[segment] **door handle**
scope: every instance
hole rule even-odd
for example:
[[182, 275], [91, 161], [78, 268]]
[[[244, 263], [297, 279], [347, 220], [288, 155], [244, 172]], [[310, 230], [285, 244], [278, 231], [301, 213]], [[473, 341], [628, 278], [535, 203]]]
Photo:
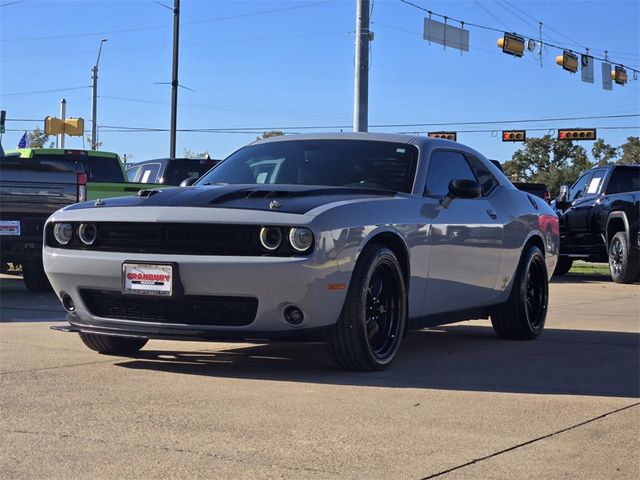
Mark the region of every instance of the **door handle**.
[[490, 218], [495, 219], [497, 219], [497, 214], [492, 210], [489, 209], [486, 211]]

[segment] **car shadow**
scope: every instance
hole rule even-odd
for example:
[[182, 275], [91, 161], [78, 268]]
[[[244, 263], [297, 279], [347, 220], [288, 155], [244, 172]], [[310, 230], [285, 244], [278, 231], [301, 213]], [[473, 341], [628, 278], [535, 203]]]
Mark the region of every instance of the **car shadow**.
[[592, 283], [599, 282], [614, 283], [610, 276], [611, 275], [595, 274], [569, 273], [559, 276], [553, 276], [550, 283]]
[[536, 341], [498, 341], [490, 327], [465, 324], [413, 332], [405, 339], [396, 360], [387, 370], [380, 372], [343, 372], [330, 361], [325, 344], [276, 343], [199, 351], [173, 351], [143, 350], [138, 357], [116, 364], [125, 368], [214, 377], [268, 380], [355, 386], [544, 394], [563, 394], [618, 397], [640, 397], [640, 335], [635, 333], [549, 329]]

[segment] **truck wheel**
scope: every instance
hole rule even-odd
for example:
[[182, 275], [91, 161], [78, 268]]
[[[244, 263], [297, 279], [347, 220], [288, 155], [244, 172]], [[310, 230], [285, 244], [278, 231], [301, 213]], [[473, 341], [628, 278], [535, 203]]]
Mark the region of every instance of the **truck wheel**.
[[498, 337], [506, 339], [528, 340], [537, 337], [544, 329], [548, 306], [548, 276], [544, 256], [541, 250], [535, 246], [530, 246], [524, 253], [517, 271], [509, 298], [505, 303], [497, 307], [491, 315], [491, 321], [495, 332]]
[[365, 248], [356, 263], [343, 309], [338, 321], [331, 329], [329, 335], [329, 346], [331, 354], [340, 367], [347, 370], [369, 371], [382, 370], [390, 364], [396, 355], [404, 333], [407, 308], [407, 293], [401, 268], [397, 259], [390, 249], [377, 245], [372, 245]]
[[556, 267], [553, 273], [554, 276], [559, 276], [564, 275], [569, 272], [572, 266], [573, 260], [567, 257], [559, 257], [557, 262]]
[[627, 240], [627, 236], [623, 230], [614, 235], [609, 246], [609, 266], [611, 277], [615, 283], [632, 283], [637, 280], [640, 268], [637, 252], [631, 248]]
[[27, 289], [32, 292], [39, 292], [50, 291], [52, 288], [46, 275], [41, 260], [36, 261], [38, 262], [25, 262], [22, 266], [23, 281]]
[[102, 354], [111, 355], [129, 355], [137, 352], [147, 343], [148, 339], [133, 338], [94, 334], [88, 333], [80, 333], [80, 338], [87, 347]]

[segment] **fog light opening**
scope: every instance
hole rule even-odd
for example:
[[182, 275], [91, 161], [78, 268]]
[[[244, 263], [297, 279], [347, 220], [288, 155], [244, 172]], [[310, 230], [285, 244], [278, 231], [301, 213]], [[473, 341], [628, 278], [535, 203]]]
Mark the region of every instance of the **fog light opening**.
[[66, 293], [62, 295], [62, 302], [63, 306], [68, 312], [72, 312], [75, 311], [75, 305], [70, 295]]
[[287, 306], [284, 311], [284, 317], [286, 321], [290, 324], [294, 325], [298, 325], [302, 323], [304, 319], [304, 315], [302, 311], [298, 307], [292, 306]]

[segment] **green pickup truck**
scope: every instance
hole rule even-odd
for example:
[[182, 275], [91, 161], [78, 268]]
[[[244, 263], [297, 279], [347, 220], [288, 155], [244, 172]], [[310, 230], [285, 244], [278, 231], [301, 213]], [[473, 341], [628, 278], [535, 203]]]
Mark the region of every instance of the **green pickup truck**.
[[110, 197], [134, 195], [144, 189], [152, 189], [161, 185], [129, 182], [123, 165], [117, 153], [71, 149], [43, 149], [28, 148], [7, 151], [0, 159], [0, 253], [1, 271], [8, 273], [22, 273], [25, 284], [30, 291], [38, 291], [50, 288], [42, 266], [41, 254], [44, 222], [54, 211], [72, 203]]

